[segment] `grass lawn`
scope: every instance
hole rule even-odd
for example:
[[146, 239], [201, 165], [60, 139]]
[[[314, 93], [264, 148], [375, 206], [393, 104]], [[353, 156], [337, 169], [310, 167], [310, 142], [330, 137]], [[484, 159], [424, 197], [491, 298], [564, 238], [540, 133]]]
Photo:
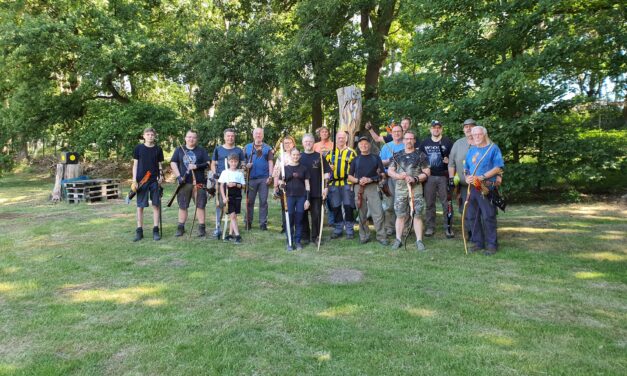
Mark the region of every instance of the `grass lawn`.
[[[100, 204], [54, 204], [47, 202], [52, 180], [32, 174], [18, 174], [0, 178], [0, 375], [293, 375], [297, 374], [344, 375], [559, 375], [627, 375], [627, 209], [613, 204], [547, 205], [512, 206], [498, 218], [501, 250], [496, 256], [464, 255], [461, 237], [447, 241], [441, 231], [425, 242], [428, 252], [394, 251], [372, 243], [342, 240], [288, 254], [277, 229], [280, 224], [277, 202], [272, 202], [270, 232], [243, 232], [244, 244], [239, 246], [211, 240], [174, 239], [176, 209], [164, 209], [164, 240], [133, 243], [135, 207], [116, 200]], [[213, 210], [209, 210], [209, 229], [213, 227]]]

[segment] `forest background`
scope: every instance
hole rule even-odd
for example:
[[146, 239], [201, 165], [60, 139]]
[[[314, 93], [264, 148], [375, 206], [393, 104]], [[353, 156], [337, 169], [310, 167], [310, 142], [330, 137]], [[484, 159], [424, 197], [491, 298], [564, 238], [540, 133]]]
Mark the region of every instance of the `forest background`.
[[510, 198], [532, 197], [539, 192], [575, 199], [581, 193], [625, 193], [627, 171], [627, 40], [626, 5], [623, 1], [587, 0], [454, 0], [264, 0], [260, 1], [160, 0], [10, 1], [0, 0], [0, 173], [41, 154], [65, 150], [78, 151], [88, 159], [128, 159], [144, 128], [150, 125], [158, 129], [160, 145], [171, 151], [190, 127], [199, 131], [201, 145], [211, 148], [221, 141], [223, 129], [231, 126], [239, 132], [238, 143], [249, 142], [252, 127], [264, 126], [268, 143], [274, 143], [283, 129], [299, 134], [333, 122], [338, 113], [336, 89], [354, 84], [362, 88], [364, 104], [363, 124], [369, 119], [381, 129], [393, 119], [409, 116], [424, 139], [431, 119], [441, 120], [450, 139], [461, 137], [461, 122], [470, 116], [486, 126], [493, 140], [502, 148], [507, 166], [505, 187]]

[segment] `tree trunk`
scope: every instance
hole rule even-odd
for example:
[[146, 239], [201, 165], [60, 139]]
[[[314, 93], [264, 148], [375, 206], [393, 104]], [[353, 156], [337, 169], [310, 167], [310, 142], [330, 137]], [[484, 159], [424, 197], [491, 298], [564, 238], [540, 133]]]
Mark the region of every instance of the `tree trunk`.
[[312, 99], [312, 109], [311, 107], [312, 115], [312, 132], [314, 132], [323, 125], [323, 117], [322, 102], [322, 98], [318, 95], [314, 95]]
[[387, 49], [384, 42], [389, 34], [391, 24], [397, 14], [397, 0], [381, 0], [376, 4], [368, 4], [361, 9], [360, 29], [366, 45], [366, 50], [368, 54], [365, 78], [364, 103], [364, 120], [379, 123], [378, 108], [377, 103], [380, 71], [388, 55]]

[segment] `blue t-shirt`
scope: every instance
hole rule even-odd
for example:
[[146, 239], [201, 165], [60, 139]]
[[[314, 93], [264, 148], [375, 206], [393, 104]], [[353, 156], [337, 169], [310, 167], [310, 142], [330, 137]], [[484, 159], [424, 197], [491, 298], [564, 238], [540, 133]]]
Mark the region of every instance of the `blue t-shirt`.
[[270, 176], [269, 169], [269, 161], [273, 159], [272, 149], [268, 144], [263, 143], [260, 150], [253, 149], [253, 143], [250, 143], [244, 147], [245, 159], [245, 163], [252, 162], [252, 167], [250, 173], [250, 178], [253, 179], [267, 178]]
[[[387, 143], [381, 148], [379, 156], [380, 156], [381, 160], [388, 160], [392, 158], [394, 154], [404, 150], [404, 143], [402, 142], [398, 143], [400, 144], [395, 144], [394, 141], [392, 141]], [[387, 169], [386, 167], [386, 171], [387, 173]]]
[[[483, 175], [490, 170], [496, 167], [504, 168], [504, 163], [501, 151], [495, 143], [491, 148], [492, 144], [482, 147], [471, 146], [467, 154], [464, 163], [464, 168], [466, 175], [470, 175], [479, 176]], [[492, 181], [496, 181], [496, 175], [488, 180]], [[476, 171], [475, 168], [480, 161], [482, 161]], [[487, 156], [483, 157], [487, 151]]]
[[244, 153], [241, 148], [236, 146], [230, 149], [228, 149], [220, 145], [214, 149], [214, 154], [213, 152], [212, 160], [216, 162], [216, 174], [219, 175], [225, 170], [225, 161], [227, 161], [229, 155], [234, 153], [239, 156], [240, 165], [245, 162], [245, 158]]

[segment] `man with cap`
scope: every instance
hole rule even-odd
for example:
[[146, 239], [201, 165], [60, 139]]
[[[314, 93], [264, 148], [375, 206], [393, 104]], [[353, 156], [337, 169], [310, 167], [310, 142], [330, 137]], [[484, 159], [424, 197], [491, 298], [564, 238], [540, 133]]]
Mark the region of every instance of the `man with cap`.
[[376, 232], [377, 241], [382, 245], [387, 246], [388, 242], [386, 238], [386, 234], [383, 221], [383, 211], [381, 199], [378, 190], [378, 182], [385, 176], [383, 163], [381, 159], [378, 155], [370, 153], [371, 143], [367, 137], [360, 137], [358, 140], [358, 147], [360, 151], [360, 155], [354, 158], [350, 165], [348, 180], [353, 183], [356, 204], [359, 211], [359, 230], [360, 242], [364, 244], [370, 241], [370, 233], [367, 215], [369, 212], [373, 220]]
[[435, 231], [436, 213], [436, 197], [442, 205], [445, 228], [445, 234], [448, 239], [454, 236], [453, 232], [446, 229], [447, 195], [447, 184], [449, 155], [453, 145], [452, 141], [448, 138], [442, 136], [442, 124], [437, 120], [432, 120], [430, 130], [431, 136], [425, 139], [420, 146], [420, 150], [427, 155], [431, 170], [431, 174], [424, 185], [424, 191], [426, 210], [425, 236], [429, 237], [433, 235]]

